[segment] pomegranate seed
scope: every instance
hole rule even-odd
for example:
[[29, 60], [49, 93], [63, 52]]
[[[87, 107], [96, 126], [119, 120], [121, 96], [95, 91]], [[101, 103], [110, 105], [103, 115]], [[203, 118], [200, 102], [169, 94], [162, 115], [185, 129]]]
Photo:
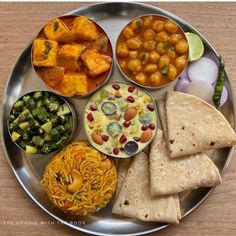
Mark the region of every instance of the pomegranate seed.
[[135, 101], [135, 100], [132, 96], [128, 96], [127, 99], [130, 103], [136, 102]]
[[104, 135], [102, 135], [102, 139], [106, 142], [108, 141], [109, 137], [110, 136]]
[[140, 141], [140, 137], [133, 137], [134, 141], [139, 142]]
[[131, 93], [134, 91], [135, 87], [128, 87], [128, 91]]
[[91, 114], [93, 113], [88, 113], [87, 118], [89, 121], [93, 121], [94, 119], [93, 115]]
[[121, 87], [117, 84], [113, 84], [112, 86], [115, 90], [119, 90], [120, 88]]
[[152, 123], [150, 123], [149, 126], [150, 129], [153, 130], [155, 129], [155, 125]]
[[90, 108], [92, 111], [96, 111], [98, 109], [96, 105], [94, 104], [92, 104], [91, 103]]
[[124, 135], [123, 134], [120, 138], [120, 143], [125, 143], [127, 140], [126, 136]]
[[141, 129], [144, 131], [148, 129], [148, 125], [143, 125]]
[[114, 148], [113, 151], [114, 154], [117, 155], [119, 154], [119, 149], [118, 148]]
[[148, 110], [153, 111], [154, 111], [154, 106], [152, 104], [148, 104], [147, 107]]
[[131, 122], [130, 120], [125, 120], [127, 121], [124, 121], [123, 125], [125, 126], [123, 127], [127, 127], [126, 128], [130, 126]]

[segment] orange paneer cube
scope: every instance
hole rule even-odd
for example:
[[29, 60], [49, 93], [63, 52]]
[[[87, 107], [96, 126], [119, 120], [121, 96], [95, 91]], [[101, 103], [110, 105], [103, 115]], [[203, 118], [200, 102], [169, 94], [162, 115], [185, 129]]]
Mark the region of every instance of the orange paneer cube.
[[65, 74], [63, 79], [61, 83], [58, 86], [58, 88], [64, 95], [69, 96], [83, 95], [87, 93], [89, 90], [89, 83], [88, 79], [86, 75], [82, 73], [67, 73], [69, 74]]
[[42, 68], [38, 68], [37, 72], [44, 82], [49, 86], [53, 88], [55, 87], [63, 80], [64, 76], [64, 68], [62, 67], [40, 67]]
[[52, 67], [57, 66], [57, 58], [58, 44], [57, 42], [52, 40], [36, 39], [33, 44], [33, 65], [39, 67]]
[[80, 69], [79, 66], [78, 61], [80, 57], [81, 54], [85, 48], [85, 46], [81, 44], [65, 44], [59, 49], [58, 56], [58, 65], [62, 67], [67, 71], [75, 71]]
[[107, 71], [111, 68], [111, 59], [109, 56], [105, 56], [99, 53], [98, 51], [94, 50], [87, 50], [86, 52], [82, 54], [81, 58], [83, 62], [83, 63], [88, 69], [88, 74], [93, 77], [95, 77]]
[[44, 28], [44, 32], [45, 34], [48, 39], [57, 41], [61, 43], [65, 43], [74, 41], [75, 39], [75, 35], [70, 31], [69, 30], [62, 20], [61, 20], [57, 18], [49, 22]]
[[73, 24], [72, 32], [76, 35], [77, 39], [89, 41], [93, 40], [97, 37], [99, 33], [96, 25], [90, 20], [87, 17], [83, 16], [79, 16], [75, 18]]

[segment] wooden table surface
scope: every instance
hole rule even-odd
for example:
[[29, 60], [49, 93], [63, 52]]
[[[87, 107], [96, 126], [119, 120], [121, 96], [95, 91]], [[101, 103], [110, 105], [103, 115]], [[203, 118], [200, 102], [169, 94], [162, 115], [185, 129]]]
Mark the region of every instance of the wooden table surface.
[[[20, 53], [44, 23], [56, 16], [63, 14], [70, 10], [86, 4], [87, 3], [0, 3], [0, 93], [1, 101], [9, 72], [16, 61]], [[77, 232], [65, 226], [58, 224], [35, 204], [30, 199], [22, 189], [18, 183], [9, 166], [4, 155], [2, 146], [0, 146], [0, 235], [59, 235], [85, 235], [85, 234]], [[236, 86], [236, 3], [161, 3], [150, 3], [153, 5], [160, 7], [177, 15], [191, 24], [203, 34], [213, 46], [225, 59], [227, 67], [235, 93]], [[195, 211], [178, 225], [171, 227], [153, 235], [173, 235], [177, 236], [190, 235], [194, 236], [199, 235], [217, 236], [230, 235], [236, 235], [236, 153], [234, 152], [230, 164], [223, 177], [223, 184], [217, 187], [211, 196]], [[42, 225], [41, 222], [48, 222], [49, 222]]]

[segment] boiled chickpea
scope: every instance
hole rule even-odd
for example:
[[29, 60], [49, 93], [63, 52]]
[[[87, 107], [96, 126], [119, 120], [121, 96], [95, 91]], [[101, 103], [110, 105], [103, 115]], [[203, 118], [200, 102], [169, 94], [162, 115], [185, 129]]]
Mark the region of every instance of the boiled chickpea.
[[147, 52], [141, 52], [140, 57], [139, 56], [142, 65], [146, 64], [148, 61], [149, 57], [149, 53]]
[[120, 57], [124, 57], [128, 56], [129, 51], [126, 43], [122, 43], [124, 44], [119, 44], [117, 47], [117, 55]]
[[156, 42], [153, 40], [148, 40], [150, 41], [146, 41], [143, 43], [143, 47], [145, 51], [151, 51], [155, 50]]
[[157, 63], [158, 59], [159, 61], [160, 56], [156, 51], [152, 51], [151, 53], [150, 51], [149, 57], [149, 61], [152, 63]]
[[150, 64], [152, 63], [148, 64], [147, 64], [144, 69], [145, 73], [150, 74], [154, 73], [157, 69], [157, 65], [155, 64]]
[[174, 80], [176, 77], [177, 73], [177, 69], [175, 67], [175, 65], [174, 67], [171, 63], [169, 66], [169, 70], [167, 76], [170, 80]]
[[163, 42], [159, 42], [156, 47], [156, 51], [161, 55], [163, 55], [167, 53], [167, 48]]
[[183, 40], [179, 41], [176, 45], [176, 52], [180, 54], [184, 54], [187, 53], [188, 49], [188, 44], [186, 40]]
[[136, 38], [131, 38], [127, 40], [127, 44], [128, 48], [132, 50], [136, 50], [140, 48], [141, 44], [142, 44], [140, 40]]
[[143, 38], [146, 40], [153, 40], [155, 35], [154, 31], [150, 30], [152, 29], [147, 29], [143, 34]]
[[164, 30], [164, 23], [161, 21], [155, 21], [153, 24], [152, 29], [156, 32], [160, 32]]
[[138, 51], [136, 50], [134, 51], [129, 51], [129, 57], [134, 59], [138, 57]]
[[167, 32], [163, 31], [159, 33], [156, 35], [156, 40], [159, 41], [163, 42], [168, 40], [169, 36]]
[[161, 68], [161, 69], [165, 66], [167, 65], [168, 66], [170, 62], [170, 60], [168, 56], [166, 55], [164, 55], [160, 57], [158, 64], [159, 68]]
[[133, 20], [130, 25], [131, 29], [137, 32], [139, 32], [143, 27], [143, 20], [140, 18], [136, 18], [138, 19]]
[[143, 84], [145, 84], [146, 80], [146, 75], [144, 73], [140, 72], [136, 74], [135, 79], [138, 83]]
[[150, 27], [153, 19], [153, 16], [148, 16], [143, 19], [143, 24], [145, 28], [146, 28]]
[[178, 24], [177, 26], [176, 24], [169, 20], [167, 20], [164, 24], [164, 28], [167, 32], [172, 34], [177, 32], [178, 28]]
[[158, 72], [153, 73], [150, 77], [150, 83], [154, 86], [159, 86], [161, 83], [162, 77], [161, 73], [157, 71]]
[[125, 69], [125, 68], [127, 65], [126, 61], [120, 60], [119, 63], [121, 69]]
[[179, 56], [181, 57], [176, 58], [176, 62], [175, 65], [176, 63], [176, 68], [179, 70], [183, 70], [187, 62], [187, 58], [184, 54], [184, 56]]
[[167, 54], [169, 58], [176, 58], [177, 56], [175, 50], [175, 48], [174, 47], [170, 47], [168, 50]]
[[136, 73], [140, 71], [142, 67], [141, 64], [140, 60], [138, 59], [133, 59], [129, 60], [129, 61], [127, 65], [127, 67], [131, 72]]
[[133, 37], [134, 33], [132, 29], [128, 26], [124, 28], [122, 32], [123, 37], [127, 39]]
[[175, 45], [182, 39], [182, 35], [180, 34], [173, 34], [169, 37], [168, 41], [171, 45]]

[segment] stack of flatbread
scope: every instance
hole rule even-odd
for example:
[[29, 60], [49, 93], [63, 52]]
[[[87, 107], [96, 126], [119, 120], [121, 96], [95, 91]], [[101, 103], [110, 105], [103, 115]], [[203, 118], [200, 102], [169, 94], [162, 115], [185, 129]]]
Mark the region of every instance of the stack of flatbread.
[[236, 144], [236, 136], [234, 131], [221, 113], [213, 107], [202, 100], [194, 96], [177, 92], [169, 92], [165, 101], [158, 102], [158, 108], [163, 130], [158, 129], [155, 138], [151, 145], [150, 156], [140, 153], [134, 157], [120, 161], [118, 172], [118, 183], [114, 206], [112, 211], [113, 213], [145, 221], [153, 221], [171, 223], [178, 223], [181, 217], [181, 212], [178, 194], [184, 191], [204, 187], [216, 186], [222, 182], [218, 169], [212, 161], [204, 152], [209, 149], [226, 147], [231, 146]]

